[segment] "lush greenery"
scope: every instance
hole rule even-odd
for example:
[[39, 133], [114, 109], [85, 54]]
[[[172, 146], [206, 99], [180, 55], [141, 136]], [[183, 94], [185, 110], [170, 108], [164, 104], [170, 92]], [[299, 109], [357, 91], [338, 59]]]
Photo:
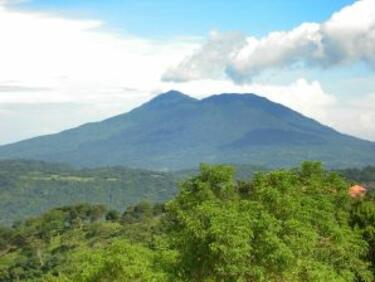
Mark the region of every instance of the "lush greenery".
[[0, 230], [0, 281], [184, 281], [373, 281], [374, 270], [375, 214], [374, 200], [370, 198], [352, 199], [348, 196], [349, 183], [335, 173], [327, 172], [317, 163], [306, 163], [297, 169], [276, 171], [257, 174], [252, 181], [236, 181], [231, 167], [202, 165], [199, 175], [191, 177], [182, 182], [177, 196], [165, 204], [152, 205], [144, 201], [128, 208], [122, 214], [114, 210], [107, 211], [102, 205], [80, 205], [53, 209], [45, 214]]
[[339, 173], [355, 183], [361, 183], [365, 185], [368, 189], [372, 190], [372, 192], [375, 192], [375, 166], [368, 166], [361, 169], [357, 168], [351, 168], [338, 171]]
[[[151, 202], [163, 202], [174, 197], [177, 191], [177, 182], [196, 175], [199, 171], [194, 169], [175, 172], [159, 172], [131, 169], [120, 167], [111, 167], [92, 169], [75, 169], [70, 166], [47, 163], [39, 161], [14, 161], [0, 161], [0, 225], [9, 225], [18, 220], [22, 220], [28, 217], [41, 214], [53, 208], [84, 203], [104, 205], [110, 209], [115, 209], [123, 212], [127, 206], [134, 204], [142, 200], [147, 200]], [[375, 167], [367, 167], [363, 169], [347, 169], [338, 172], [354, 183], [362, 183], [375, 192]], [[249, 180], [256, 172], [268, 170], [264, 168], [247, 165], [236, 165], [236, 179]]]
[[348, 167], [358, 167], [375, 163], [375, 143], [341, 134], [284, 106], [255, 95], [224, 94], [212, 96], [202, 100], [198, 100], [174, 91], [159, 96], [129, 113], [111, 118], [101, 122], [91, 123], [57, 134], [40, 137], [10, 145], [0, 147], [0, 159], [8, 159], [23, 158], [68, 163], [72, 165], [88, 167], [123, 165], [129, 167], [157, 170], [176, 170], [197, 168], [200, 162], [217, 163], [254, 164], [272, 168], [296, 165], [306, 159], [323, 161], [331, 168]]
[[16, 220], [23, 219], [28, 216], [37, 215], [50, 209], [62, 206], [83, 203], [102, 204], [111, 209], [116, 209], [122, 211], [128, 206], [144, 199], [156, 202], [164, 201], [173, 197], [176, 192], [176, 179], [174, 175], [166, 173], [129, 169], [119, 167], [78, 170], [65, 166], [33, 161], [0, 161], [0, 225], [10, 224]]
[[[75, 169], [68, 166], [54, 164], [37, 161], [14, 161], [0, 161], [0, 225], [8, 225], [17, 220], [21, 220], [34, 215], [38, 215], [52, 208], [68, 205], [72, 205], [81, 203], [102, 204], [111, 209], [122, 211], [128, 206], [143, 200], [148, 200], [152, 202], [162, 202], [173, 198], [177, 191], [177, 184], [179, 180], [198, 173], [198, 170], [189, 170], [171, 173], [129, 169], [121, 167], [111, 167], [92, 169]], [[262, 170], [262, 168], [244, 165], [239, 167], [236, 178], [248, 179], [254, 172]]]

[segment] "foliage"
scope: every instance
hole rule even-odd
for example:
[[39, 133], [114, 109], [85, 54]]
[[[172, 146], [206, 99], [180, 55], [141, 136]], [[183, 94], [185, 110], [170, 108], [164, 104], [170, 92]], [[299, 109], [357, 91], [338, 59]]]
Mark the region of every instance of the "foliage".
[[9, 225], [18, 220], [22, 220], [28, 217], [40, 214], [50, 209], [67, 205], [76, 205], [81, 203], [100, 204], [104, 205], [111, 209], [122, 211], [128, 206], [136, 203], [144, 199], [155, 202], [160, 202], [172, 198], [176, 192], [176, 179], [174, 175], [167, 173], [130, 169], [118, 167], [91, 169], [75, 169], [67, 166], [33, 161], [0, 161], [0, 225]]
[[[120, 167], [112, 167], [92, 169], [75, 169], [69, 166], [35, 161], [23, 161], [9, 160], [0, 162], [0, 225], [11, 225], [14, 221], [23, 220], [28, 217], [40, 214], [50, 209], [67, 205], [76, 205], [82, 203], [101, 204], [113, 210], [121, 211], [143, 200], [154, 202], [162, 202], [173, 198], [177, 191], [177, 182], [181, 179], [185, 179], [199, 172], [198, 170], [183, 171], [174, 173], [159, 172], [131, 169]], [[259, 167], [240, 165], [238, 169], [238, 178], [247, 179], [256, 171], [265, 170]]]
[[375, 167], [373, 166], [368, 166], [361, 169], [357, 168], [350, 168], [338, 171], [346, 177], [354, 181], [361, 182], [375, 182]]
[[[200, 175], [185, 182], [179, 195], [167, 207], [171, 246], [179, 251], [177, 266], [177, 274], [188, 281], [351, 281], [362, 279], [370, 282], [371, 274], [367, 269], [367, 264], [362, 258], [366, 252], [366, 245], [358, 232], [350, 227], [350, 200], [347, 194], [348, 185], [337, 175], [325, 172], [318, 163], [305, 163], [300, 169], [287, 171], [282, 170], [256, 176], [252, 184], [246, 183], [239, 187], [235, 186], [231, 168], [202, 166]], [[252, 190], [245, 193], [247, 187]]]
[[320, 164], [308, 162], [295, 169], [259, 173], [250, 181], [236, 181], [233, 167], [202, 165], [199, 174], [183, 181], [180, 185], [180, 192], [174, 199], [164, 204], [154, 204], [144, 201], [126, 207], [123, 213], [112, 209], [108, 210], [101, 205], [82, 204], [52, 209], [43, 215], [19, 222], [10, 227], [0, 228], [0, 281], [37, 281], [52, 282], [83, 281], [87, 282], [132, 281], [294, 281], [344, 281], [369, 282], [374, 280], [375, 204], [373, 198], [351, 199], [348, 195], [349, 184], [337, 174], [324, 170]]
[[369, 193], [374, 194], [375, 192], [375, 166], [366, 166], [368, 167], [360, 168], [350, 168], [342, 170], [339, 170], [338, 173], [342, 175], [354, 183], [360, 183], [367, 187]]
[[[143, 217], [143, 221], [132, 224], [121, 223], [113, 218], [106, 220], [108, 213], [104, 207], [99, 205], [83, 205], [65, 207], [54, 209], [41, 216], [29, 219], [10, 228], [0, 228], [0, 281], [28, 281], [46, 279], [46, 281], [65, 281], [62, 279], [69, 279], [66, 281], [106, 281], [104, 280], [90, 280], [86, 277], [93, 277], [97, 275], [105, 275], [104, 263], [110, 265], [110, 261], [103, 260], [109, 252], [113, 252], [108, 259], [118, 257], [122, 254], [115, 251], [120, 246], [129, 249], [129, 257], [123, 259], [132, 261], [134, 253], [148, 252], [147, 248], [136, 244], [133, 249], [133, 243], [139, 242], [146, 246], [151, 246], [151, 234], [157, 234], [159, 229], [155, 227], [159, 221], [157, 212], [149, 218]], [[82, 274], [82, 265], [88, 265], [84, 268], [94, 270], [99, 263], [103, 263], [103, 273], [95, 273], [91, 271]], [[100, 256], [104, 256], [102, 261], [89, 260]], [[133, 269], [139, 266], [134, 264]]]
[[359, 230], [364, 240], [367, 242], [368, 246], [367, 260], [371, 263], [372, 272], [375, 273], [375, 199], [372, 197], [368, 197], [363, 199], [359, 199], [354, 202], [351, 211], [351, 223], [353, 227]]
[[75, 255], [72, 263], [77, 269], [71, 273], [74, 274], [69, 278], [73, 281], [81, 282], [98, 281], [118, 282], [125, 281], [165, 281], [167, 276], [162, 270], [158, 269], [157, 257], [153, 251], [138, 244], [132, 244], [125, 240], [116, 240], [110, 244], [110, 245], [98, 250], [84, 250]]

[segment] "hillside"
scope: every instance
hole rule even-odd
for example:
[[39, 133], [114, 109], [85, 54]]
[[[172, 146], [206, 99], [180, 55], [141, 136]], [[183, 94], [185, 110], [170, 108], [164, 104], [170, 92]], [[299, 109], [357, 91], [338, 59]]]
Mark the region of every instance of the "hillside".
[[88, 167], [123, 165], [128, 167], [159, 170], [177, 170], [195, 168], [200, 162], [247, 164], [269, 167], [294, 166], [306, 159], [322, 160], [328, 167], [354, 167], [375, 164], [375, 144], [339, 133], [334, 130], [281, 105], [252, 94], [227, 94], [215, 95], [201, 100], [197, 100], [176, 91], [170, 91], [127, 113], [100, 122], [88, 124], [53, 135], [39, 137], [0, 147], [0, 159], [32, 159], [68, 163], [75, 166]]
[[[143, 200], [154, 202], [162, 202], [170, 199], [178, 192], [176, 184], [199, 173], [197, 169], [186, 170], [166, 173], [120, 167], [111, 167], [91, 169], [76, 169], [66, 165], [61, 165], [37, 161], [29, 161], [15, 160], [13, 161], [0, 161], [0, 225], [8, 225], [18, 220], [22, 220], [28, 217], [38, 215], [52, 208], [83, 203], [104, 205], [111, 209], [122, 211], [131, 205]], [[363, 184], [374, 194], [375, 188], [375, 167], [367, 167], [363, 169], [348, 169], [339, 171], [339, 174], [345, 177], [352, 182]], [[246, 181], [252, 178], [255, 173], [269, 171], [268, 169], [249, 165], [237, 165], [235, 175], [237, 180]]]
[[165, 173], [131, 169], [120, 167], [89, 169], [83, 169], [79, 170], [66, 166], [34, 161], [0, 161], [0, 225], [11, 223], [29, 216], [37, 215], [50, 209], [66, 205], [71, 205], [83, 203], [102, 204], [110, 208], [122, 211], [128, 206], [142, 200], [157, 202], [164, 201], [171, 198], [176, 192], [176, 179], [173, 175]]
[[[52, 208], [83, 203], [104, 205], [111, 209], [122, 211], [129, 206], [143, 200], [153, 202], [162, 202], [172, 198], [176, 194], [178, 182], [198, 173], [198, 170], [189, 170], [172, 173], [158, 172], [120, 167], [111, 167], [91, 169], [76, 169], [69, 166], [38, 161], [10, 160], [8, 161], [0, 161], [0, 225], [7, 225], [17, 220], [22, 220], [29, 216], [38, 215]], [[237, 179], [249, 179], [256, 172], [265, 169], [245, 165], [238, 167]]]

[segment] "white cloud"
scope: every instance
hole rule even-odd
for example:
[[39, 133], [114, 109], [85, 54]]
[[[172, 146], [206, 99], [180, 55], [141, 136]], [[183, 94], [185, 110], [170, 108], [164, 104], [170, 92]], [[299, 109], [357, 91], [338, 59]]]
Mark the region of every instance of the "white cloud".
[[[166, 66], [177, 62], [197, 47], [198, 38], [180, 38], [164, 41], [149, 40], [131, 35], [121, 35], [103, 31], [104, 23], [94, 20], [74, 20], [44, 13], [30, 12], [21, 12], [7, 7], [12, 1], [1, 1], [0, 7], [0, 143], [6, 143], [48, 132], [50, 133], [86, 122], [98, 120], [126, 111], [143, 102], [160, 83], [160, 78]], [[45, 105], [54, 105], [51, 111]]]
[[164, 65], [177, 60], [193, 46], [190, 42], [176, 41], [163, 43], [135, 37], [130, 35], [121, 37], [115, 34], [97, 31], [103, 24], [98, 21], [69, 20], [64, 18], [52, 17], [45, 14], [12, 12], [3, 7], [0, 11], [0, 34], [1, 38], [0, 53], [0, 77], [4, 80], [20, 80], [24, 83], [39, 83], [44, 85], [57, 87], [78, 81], [83, 84], [91, 84], [96, 81], [99, 87], [118, 85], [120, 80], [123, 85], [139, 85], [141, 78], [153, 84], [159, 79], [154, 73], [162, 73]]
[[360, 98], [354, 98], [347, 100], [340, 100], [336, 107], [329, 109], [329, 115], [328, 117], [330, 125], [342, 131], [355, 136], [359, 136], [366, 139], [375, 141], [375, 93], [369, 93]]
[[246, 38], [238, 33], [229, 33], [223, 34], [213, 31], [211, 33], [208, 41], [199, 51], [188, 57], [175, 67], [172, 67], [166, 71], [162, 77], [163, 81], [174, 81], [181, 82], [205, 78], [220, 78], [224, 74], [226, 66], [232, 60], [234, 55], [246, 45]]
[[369, 140], [375, 140], [375, 95], [370, 93], [362, 95], [361, 97], [339, 97], [325, 92], [323, 88], [318, 81], [314, 81], [310, 82], [304, 79], [300, 79], [290, 84], [282, 86], [272, 86], [256, 85], [254, 89], [255, 93], [262, 93], [272, 101], [280, 103], [293, 109], [326, 125], [330, 126], [343, 133], [349, 134]]
[[[218, 72], [222, 71], [221, 76], [225, 72], [228, 77], [239, 83], [246, 83], [251, 81], [253, 77], [268, 69], [274, 69], [287, 68], [296, 64], [326, 68], [335, 66], [360, 62], [375, 68], [375, 0], [359, 0], [334, 14], [324, 23], [305, 23], [289, 31], [273, 32], [262, 38], [248, 37], [245, 45], [241, 37], [236, 44], [231, 37], [221, 36], [222, 40], [216, 40], [216, 38], [209, 38], [208, 42], [192, 55], [184, 59], [184, 61], [168, 71], [166, 77], [170, 80], [178, 81], [182, 76], [186, 79], [196, 79], [209, 77]], [[220, 61], [212, 65], [211, 69], [207, 67], [207, 57], [212, 57], [212, 50], [223, 52], [214, 56]], [[194, 75], [189, 75], [192, 68]]]

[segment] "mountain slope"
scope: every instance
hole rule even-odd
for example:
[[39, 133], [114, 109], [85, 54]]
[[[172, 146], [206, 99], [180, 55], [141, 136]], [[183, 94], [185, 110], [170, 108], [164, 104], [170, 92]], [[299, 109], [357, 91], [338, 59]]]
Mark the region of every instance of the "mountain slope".
[[281, 105], [252, 94], [227, 94], [215, 95], [202, 100], [197, 100], [176, 91], [171, 91], [161, 95], [128, 113], [111, 118], [101, 122], [88, 124], [53, 135], [40, 137], [0, 147], [0, 159], [19, 158], [26, 158], [57, 162], [65, 162], [73, 165], [91, 167], [109, 165], [124, 165], [137, 168], [178, 170], [195, 167], [201, 162], [217, 162], [254, 164], [269, 167], [294, 165], [305, 159], [316, 159], [324, 161], [329, 167], [344, 167], [361, 166], [375, 163], [375, 144], [336, 132], [336, 131]]

